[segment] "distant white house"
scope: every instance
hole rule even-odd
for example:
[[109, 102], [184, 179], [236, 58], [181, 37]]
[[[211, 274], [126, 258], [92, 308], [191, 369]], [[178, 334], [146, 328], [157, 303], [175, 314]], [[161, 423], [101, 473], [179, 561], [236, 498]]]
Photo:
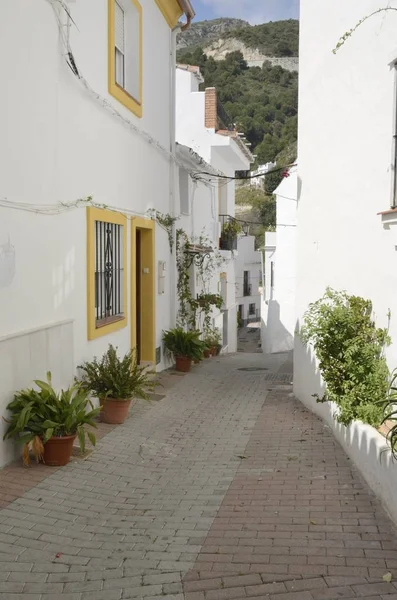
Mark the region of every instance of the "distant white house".
[[250, 235], [239, 237], [237, 246], [236, 267], [236, 300], [240, 321], [245, 325], [251, 322], [260, 322], [261, 306], [260, 286], [261, 284], [261, 252], [255, 249], [255, 237]]
[[[235, 176], [237, 171], [248, 170], [254, 158], [220, 103], [215, 87], [200, 91], [199, 86], [204, 81], [198, 67], [178, 64], [176, 71], [176, 139], [179, 145], [179, 152], [190, 153], [190, 159], [195, 162], [197, 171], [207, 172], [207, 176], [201, 176], [199, 181], [187, 176], [183, 169], [179, 171], [180, 185], [181, 189], [189, 187], [189, 196], [185, 191], [181, 201], [185, 205], [181, 209], [182, 221], [190, 235], [197, 238], [203, 233], [215, 242], [224, 260], [224, 264], [219, 276], [212, 284], [214, 292], [221, 292], [224, 299], [224, 306], [219, 314], [214, 313], [214, 325], [223, 331], [223, 346], [225, 352], [235, 352], [237, 348], [237, 323], [235, 253], [237, 249], [237, 232], [233, 233], [233, 226], [235, 222]], [[211, 169], [206, 169], [203, 163], [210, 165]]]
[[296, 253], [298, 180], [297, 167], [293, 167], [289, 172], [289, 176], [284, 178], [274, 193], [276, 197], [277, 215], [276, 220], [277, 224], [275, 233], [270, 232], [265, 234], [265, 260], [264, 265], [265, 269], [262, 311], [262, 348], [264, 352], [272, 353], [288, 351], [294, 348], [294, 335], [296, 323], [295, 311], [296, 291]]
[[266, 174], [271, 170], [276, 167], [276, 163], [269, 162], [260, 166], [254, 171], [250, 172], [251, 179], [250, 180], [250, 185], [254, 187], [263, 188]]
[[[309, 304], [322, 296], [327, 286], [372, 300], [377, 327], [388, 327], [393, 344], [385, 350], [390, 369], [397, 367], [397, 312], [396, 308], [397, 266], [397, 46], [396, 38], [397, 14], [394, 10], [378, 12], [379, 8], [388, 4], [373, 0], [358, 1], [323, 0], [319, 11], [315, 0], [301, 0], [300, 11], [299, 145], [299, 188], [297, 248], [297, 284], [296, 323], [300, 326]], [[311, 395], [322, 392], [323, 386], [316, 358], [297, 336], [295, 344], [294, 375], [294, 392], [304, 403], [327, 420], [342, 444], [397, 521], [397, 467], [388, 452], [380, 454], [386, 442], [375, 429], [357, 422], [346, 428], [334, 421], [335, 405], [316, 403]], [[359, 26], [336, 53], [332, 52], [341, 37], [361, 20], [378, 11]], [[388, 324], [389, 308], [392, 316]]]
[[[0, 417], [6, 416], [5, 408], [16, 390], [32, 385], [33, 379], [42, 379], [51, 370], [55, 387], [71, 385], [78, 365], [103, 353], [111, 342], [122, 354], [135, 347], [140, 361], [160, 370], [166, 367], [162, 350], [162, 330], [175, 325], [176, 290], [168, 234], [155, 224], [147, 211], [152, 208], [175, 217], [178, 213], [175, 173], [175, 55], [178, 18], [190, 21], [194, 13], [188, 0], [121, 0], [91, 1], [4, 0], [0, 1], [0, 69], [4, 83], [0, 98]], [[0, 441], [0, 467], [14, 458], [14, 443]], [[0, 419], [0, 440], [4, 430], [4, 421]]]

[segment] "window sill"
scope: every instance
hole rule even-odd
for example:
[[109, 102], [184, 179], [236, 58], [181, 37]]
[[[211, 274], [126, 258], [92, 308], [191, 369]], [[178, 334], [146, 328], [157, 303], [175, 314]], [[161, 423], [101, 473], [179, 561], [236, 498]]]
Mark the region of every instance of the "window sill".
[[120, 321], [122, 321], [126, 318], [124, 314], [119, 314], [121, 315], [116, 315], [111, 317], [107, 317], [96, 321], [96, 329], [102, 328]]
[[142, 104], [136, 100], [123, 88], [116, 83], [110, 80], [109, 85], [109, 92], [111, 96], [112, 96], [139, 118], [141, 118], [143, 113], [142, 108]]
[[98, 338], [115, 332], [127, 326], [128, 323], [126, 315], [121, 318], [116, 317], [111, 320], [106, 318], [106, 323], [102, 320], [95, 324], [95, 328], [89, 330], [88, 340], [93, 340]]
[[381, 217], [382, 224], [385, 230], [386, 229], [390, 229], [390, 225], [391, 226], [397, 225], [397, 208], [392, 208], [385, 210], [378, 213], [376, 214]]
[[378, 212], [377, 214], [378, 216], [393, 215], [393, 214], [397, 215], [397, 207], [395, 208], [391, 208], [384, 211]]

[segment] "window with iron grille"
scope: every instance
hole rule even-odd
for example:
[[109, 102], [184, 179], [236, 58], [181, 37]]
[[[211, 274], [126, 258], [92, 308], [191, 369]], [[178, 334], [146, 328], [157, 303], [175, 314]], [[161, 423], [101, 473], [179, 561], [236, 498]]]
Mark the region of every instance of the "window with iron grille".
[[96, 327], [100, 327], [114, 322], [125, 317], [124, 316], [124, 226], [116, 223], [101, 221], [95, 221], [95, 317]]
[[255, 303], [250, 303], [249, 306], [249, 315], [255, 315], [256, 311], [256, 308]]

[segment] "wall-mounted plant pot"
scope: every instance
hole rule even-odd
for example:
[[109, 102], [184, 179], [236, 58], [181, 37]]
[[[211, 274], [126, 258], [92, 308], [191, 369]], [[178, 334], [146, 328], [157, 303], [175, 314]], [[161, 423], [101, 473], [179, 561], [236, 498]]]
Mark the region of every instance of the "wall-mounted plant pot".
[[109, 398], [104, 399], [100, 399], [101, 410], [100, 415], [100, 421], [110, 424], [120, 424], [124, 423], [128, 415], [132, 400], [124, 400]]
[[69, 463], [73, 447], [73, 443], [77, 435], [70, 435], [72, 436], [58, 437], [51, 437], [44, 445], [44, 451], [43, 460], [46, 465], [51, 466], [63, 466]]
[[178, 357], [175, 357], [176, 363], [176, 371], [181, 372], [189, 372], [191, 369], [192, 360], [189, 358], [180, 356], [176, 356]]

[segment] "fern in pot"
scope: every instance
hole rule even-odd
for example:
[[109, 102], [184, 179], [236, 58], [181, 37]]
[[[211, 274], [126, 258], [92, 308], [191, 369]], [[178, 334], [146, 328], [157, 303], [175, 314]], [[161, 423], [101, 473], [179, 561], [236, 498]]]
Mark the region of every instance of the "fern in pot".
[[147, 400], [158, 384], [152, 378], [153, 372], [137, 364], [135, 350], [128, 351], [123, 358], [118, 357], [117, 350], [113, 345], [109, 345], [108, 349], [100, 360], [96, 357], [91, 361], [85, 362], [78, 367], [82, 373], [79, 384], [82, 389], [92, 394], [99, 399], [101, 406], [100, 419], [104, 422], [112, 424], [121, 424], [126, 420], [132, 401], [137, 398]]
[[200, 339], [200, 332], [195, 330], [186, 331], [181, 327], [176, 327], [163, 333], [163, 340], [166, 350], [174, 357], [176, 364], [176, 370], [180, 372], [190, 372], [192, 361], [200, 361], [203, 355], [204, 346], [202, 341]]
[[34, 455], [37, 462], [41, 461], [50, 466], [63, 466], [69, 462], [73, 447], [74, 440], [78, 436], [81, 452], [85, 451], [86, 434], [93, 446], [97, 442], [93, 431], [86, 431], [86, 427], [96, 427], [95, 418], [99, 414], [99, 409], [94, 409], [87, 393], [77, 386], [72, 386], [59, 392], [55, 391], [51, 384], [51, 373], [47, 373], [47, 381], [35, 380], [38, 389], [28, 389], [17, 392], [7, 407], [10, 415], [5, 421], [8, 425], [3, 439], [14, 439], [23, 446], [23, 461], [26, 465], [30, 464], [30, 454]]

